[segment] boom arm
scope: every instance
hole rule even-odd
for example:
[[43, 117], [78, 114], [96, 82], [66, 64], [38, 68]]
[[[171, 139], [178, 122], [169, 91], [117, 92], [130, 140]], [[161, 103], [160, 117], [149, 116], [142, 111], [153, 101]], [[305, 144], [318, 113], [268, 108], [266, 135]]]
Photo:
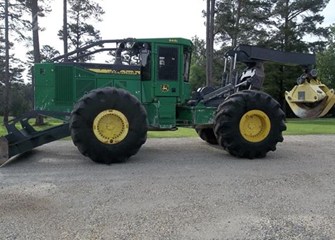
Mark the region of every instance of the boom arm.
[[[265, 77], [263, 62], [272, 62], [287, 65], [300, 65], [305, 69], [310, 66], [315, 65], [316, 61], [315, 55], [302, 53], [290, 52], [286, 52], [264, 48], [262, 47], [242, 44], [226, 52], [225, 59], [224, 70], [222, 80], [222, 87], [204, 96], [203, 99], [205, 103], [217, 98], [226, 97], [235, 92], [245, 89], [252, 89], [259, 90], [262, 88]], [[247, 67], [241, 74], [236, 70], [237, 62], [243, 62]]]
[[[225, 55], [226, 61], [225, 59], [224, 75], [225, 77], [224, 81], [224, 85], [231, 84], [235, 85], [236, 91], [241, 87], [260, 90], [262, 87], [265, 77], [263, 63], [266, 62], [272, 62], [287, 65], [300, 65], [306, 68], [311, 65], [315, 65], [316, 61], [315, 55], [311, 54], [300, 53], [292, 52], [286, 52], [264, 48], [256, 46], [247, 45], [243, 44], [244, 45], [240, 45], [233, 49], [228, 51]], [[247, 68], [243, 71], [241, 75], [238, 74], [236, 68], [236, 62], [241, 62], [246, 64]], [[229, 70], [227, 72], [227, 62], [230, 62]]]
[[244, 45], [240, 45], [233, 50], [234, 51], [229, 51], [228, 54], [230, 56], [234, 56], [236, 53], [237, 61], [246, 63], [262, 61], [263, 62], [272, 62], [287, 65], [297, 65], [306, 66], [315, 65], [316, 59], [314, 54], [310, 54], [291, 52], [286, 52], [275, 50], [260, 47], [256, 46]]

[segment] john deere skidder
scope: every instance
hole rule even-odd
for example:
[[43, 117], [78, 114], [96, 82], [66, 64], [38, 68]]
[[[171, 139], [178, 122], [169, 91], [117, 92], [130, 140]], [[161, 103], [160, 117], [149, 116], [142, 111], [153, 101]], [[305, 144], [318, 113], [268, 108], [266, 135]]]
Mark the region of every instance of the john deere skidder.
[[[201, 139], [211, 144], [219, 144], [232, 155], [245, 158], [260, 158], [265, 156], [269, 150], [274, 151], [278, 142], [283, 141], [282, 133], [286, 128], [284, 121], [285, 116], [278, 103], [269, 95], [260, 90], [264, 80], [263, 61], [271, 61], [284, 64], [309, 65], [316, 63], [314, 55], [294, 53], [287, 53], [246, 45], [241, 45], [227, 53], [222, 88], [203, 87], [191, 95], [189, 78], [192, 44], [190, 40], [179, 38], [166, 38], [162, 39], [128, 39], [99, 41], [54, 59], [48, 63], [35, 64], [33, 73], [35, 85], [35, 111], [13, 120], [6, 124], [8, 134], [0, 139], [0, 166], [13, 156], [30, 150], [40, 145], [70, 136], [81, 153], [96, 162], [109, 164], [122, 161], [137, 153], [146, 140], [148, 130], [175, 130], [179, 127], [194, 127]], [[64, 124], [42, 131], [36, 131], [28, 122], [37, 114], [54, 117], [62, 120]], [[246, 69], [241, 73], [237, 73], [236, 62], [245, 63]], [[107, 53], [104, 63], [93, 63], [103, 52]]]

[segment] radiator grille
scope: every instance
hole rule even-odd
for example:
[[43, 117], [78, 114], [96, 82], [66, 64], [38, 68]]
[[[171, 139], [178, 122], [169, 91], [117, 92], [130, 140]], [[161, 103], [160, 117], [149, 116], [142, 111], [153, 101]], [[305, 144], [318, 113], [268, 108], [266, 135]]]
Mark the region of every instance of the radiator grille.
[[56, 79], [55, 88], [55, 103], [61, 105], [63, 105], [72, 104], [73, 100], [73, 88], [74, 82], [73, 71], [73, 67], [69, 66], [70, 67], [64, 66], [59, 66], [61, 67], [56, 66], [55, 69], [55, 81]]

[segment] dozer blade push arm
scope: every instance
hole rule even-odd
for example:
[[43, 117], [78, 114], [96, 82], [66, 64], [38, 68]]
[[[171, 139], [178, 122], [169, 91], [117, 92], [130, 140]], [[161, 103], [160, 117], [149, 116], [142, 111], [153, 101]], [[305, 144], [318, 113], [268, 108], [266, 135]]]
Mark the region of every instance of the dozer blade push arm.
[[[35, 116], [36, 116], [37, 112], [31, 112], [20, 118], [9, 121], [9, 123], [5, 124], [8, 134], [0, 138], [0, 168], [4, 165], [9, 161], [11, 157], [31, 150], [37, 147], [50, 142], [66, 137], [70, 135], [69, 126], [68, 122], [63, 123], [57, 126], [46, 129], [47, 130], [37, 131], [29, 124], [28, 120]], [[17, 124], [21, 125], [22, 129], [17, 129]]]

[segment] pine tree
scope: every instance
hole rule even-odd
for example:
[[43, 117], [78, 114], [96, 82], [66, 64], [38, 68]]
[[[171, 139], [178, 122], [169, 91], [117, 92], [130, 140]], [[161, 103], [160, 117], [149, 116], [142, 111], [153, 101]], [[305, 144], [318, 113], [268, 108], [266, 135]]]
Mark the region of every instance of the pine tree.
[[317, 54], [317, 63], [318, 75], [322, 82], [326, 84], [329, 87], [335, 88], [335, 24], [333, 24], [330, 28], [329, 34], [327, 38], [328, 42], [326, 49], [322, 51]]
[[39, 32], [45, 30], [40, 28], [39, 23], [39, 18], [44, 17], [51, 11], [51, 9], [49, 5], [51, 0], [17, 0], [21, 5], [24, 9], [25, 12], [31, 15], [31, 19], [29, 20], [25, 20], [29, 23], [28, 24], [27, 30], [31, 31], [31, 38], [28, 34], [27, 40], [28, 44], [33, 46], [33, 57], [34, 55], [33, 62], [37, 63], [41, 62], [39, 34]]
[[312, 1], [302, 0], [273, 0], [273, 6], [271, 15], [271, 24], [269, 25], [270, 33], [268, 40], [266, 43], [279, 50], [290, 51], [294, 50], [299, 52], [308, 51], [310, 46], [317, 47], [311, 41], [307, 42], [305, 37], [309, 36], [310, 39], [312, 36], [316, 37], [315, 43], [319, 44], [321, 43], [319, 37], [326, 36], [327, 32], [325, 28], [319, 26], [323, 22], [324, 18], [321, 14], [322, 11], [326, 6], [330, 0], [316, 0]]
[[3, 76], [1, 81], [3, 81], [1, 85], [4, 85], [4, 87], [1, 101], [3, 102], [3, 108], [4, 122], [8, 122], [10, 112], [11, 86], [13, 82], [22, 82], [22, 74], [23, 68], [20, 61], [16, 59], [10, 51], [13, 47], [13, 43], [9, 39], [15, 37], [14, 40], [19, 41], [24, 39], [24, 34], [20, 31], [26, 26], [27, 22], [23, 19], [21, 19], [23, 9], [14, 2], [7, 0], [5, 2], [0, 4], [0, 8], [1, 30], [3, 30], [0, 35], [1, 44], [0, 45], [0, 62], [1, 60], [0, 67], [1, 67], [0, 71]]
[[223, 63], [224, 55], [226, 51], [240, 44], [256, 44], [267, 35], [267, 24], [269, 24], [269, 17], [271, 14], [271, 0], [217, 0], [215, 7], [215, 24], [214, 29], [215, 41], [216, 47], [220, 46], [220, 49], [214, 51], [214, 62], [213, 81], [217, 83], [213, 85], [221, 84], [222, 80]]
[[[20, 4], [24, 11], [31, 15], [31, 20], [26, 20], [28, 29], [32, 32], [32, 37], [27, 37], [28, 45], [32, 44], [33, 48], [33, 58], [31, 62], [36, 63], [41, 62], [40, 43], [39, 38], [39, 33], [42, 29], [39, 26], [39, 17], [43, 17], [51, 11], [49, 6], [50, 0], [17, 0]], [[28, 79], [31, 79], [32, 83], [32, 87], [31, 89], [33, 92], [34, 86], [33, 78], [31, 78], [31, 64], [28, 63]], [[36, 119], [36, 124], [43, 124], [43, 119], [40, 115]], [[33, 105], [33, 101], [32, 103], [31, 105]]]
[[[69, 0], [68, 2], [69, 4], [67, 18], [67, 26], [68, 34], [67, 32], [68, 40], [68, 48], [72, 50], [76, 50], [82, 46], [93, 42], [101, 39], [100, 35], [100, 31], [96, 29], [90, 22], [92, 20], [98, 21], [102, 21], [101, 16], [105, 13], [99, 4], [91, 0]], [[58, 36], [63, 40], [64, 33], [63, 29], [59, 31]], [[85, 60], [91, 59], [88, 56]]]
[[267, 0], [221, 0], [216, 3], [215, 31], [216, 39], [225, 45], [233, 47], [241, 43], [257, 43], [266, 33], [266, 24], [268, 24], [269, 18], [271, 11], [271, 1]]
[[205, 85], [206, 77], [206, 70], [205, 72], [206, 66], [206, 61], [205, 57], [206, 53], [205, 45], [206, 45], [204, 40], [200, 40], [197, 36], [192, 39], [193, 45], [193, 50], [191, 64], [190, 78], [190, 82], [192, 90], [196, 90], [197, 88], [202, 87]]
[[51, 12], [50, 5], [49, 7], [50, 0], [17, 0], [21, 5], [24, 8], [25, 12], [29, 13], [31, 16], [31, 20], [27, 20], [28, 24], [28, 28], [32, 33], [31, 37], [28, 37], [27, 40], [29, 42], [29, 46], [32, 42], [33, 50], [34, 62], [38, 64], [41, 60], [40, 54], [40, 50], [39, 31], [44, 30], [39, 27], [39, 18], [41, 17], [45, 17], [47, 13]]

